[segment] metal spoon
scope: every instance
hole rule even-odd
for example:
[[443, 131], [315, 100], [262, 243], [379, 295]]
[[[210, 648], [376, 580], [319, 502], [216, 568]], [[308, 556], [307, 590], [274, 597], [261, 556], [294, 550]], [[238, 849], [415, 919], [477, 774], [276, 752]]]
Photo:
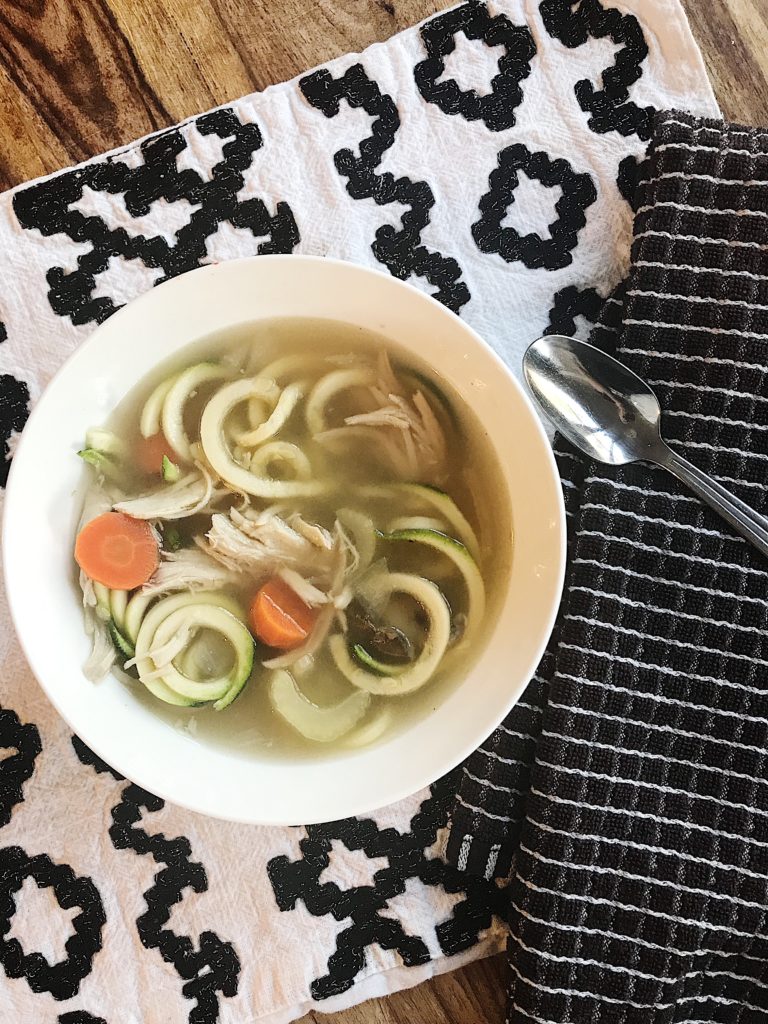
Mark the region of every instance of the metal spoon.
[[593, 346], [568, 337], [552, 335], [540, 338], [529, 347], [523, 358], [523, 371], [530, 391], [543, 412], [563, 436], [593, 459], [612, 465], [622, 465], [636, 461], [651, 462], [671, 472], [768, 558], [768, 521], [701, 470], [668, 447], [660, 433], [661, 408], [656, 395], [644, 381], [623, 364]]

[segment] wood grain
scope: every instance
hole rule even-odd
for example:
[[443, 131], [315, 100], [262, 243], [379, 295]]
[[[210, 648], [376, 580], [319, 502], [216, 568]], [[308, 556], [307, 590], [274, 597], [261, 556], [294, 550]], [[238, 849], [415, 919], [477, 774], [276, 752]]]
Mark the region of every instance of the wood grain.
[[[451, 4], [449, 0], [244, 0], [25, 0], [0, 4], [0, 188], [61, 168], [251, 91], [294, 76], [341, 53], [359, 50]], [[768, 74], [764, 57], [768, 44], [768, 3], [764, 0], [684, 0], [725, 116], [749, 123], [768, 122]]]
[[730, 0], [726, 2], [706, 0], [683, 0], [694, 35], [699, 43], [716, 96], [726, 119], [747, 124], [768, 124], [768, 63], [765, 56], [768, 51], [768, 2], [764, 0]]
[[[451, 4], [454, 0], [17, 0], [0, 2], [0, 189], [84, 159], [251, 91], [292, 77], [343, 52], [358, 51]], [[725, 117], [747, 123], [768, 123], [768, 0], [683, 0]], [[340, 1014], [305, 1016], [301, 1024], [501, 1024], [504, 1018], [504, 963], [498, 956], [383, 1000], [374, 1000]]]
[[[0, 64], [15, 93], [31, 104], [40, 119], [35, 126], [16, 125], [25, 134], [41, 130], [65, 148], [68, 161], [80, 160], [135, 136], [138, 123], [143, 133], [167, 125], [172, 117], [145, 78], [139, 55], [131, 48], [110, 7], [96, 0], [30, 0], [23, 4], [0, 4]], [[13, 180], [23, 180], [26, 169], [16, 166], [15, 153], [7, 154], [11, 165], [3, 170]], [[48, 170], [52, 170], [46, 150], [40, 150]]]

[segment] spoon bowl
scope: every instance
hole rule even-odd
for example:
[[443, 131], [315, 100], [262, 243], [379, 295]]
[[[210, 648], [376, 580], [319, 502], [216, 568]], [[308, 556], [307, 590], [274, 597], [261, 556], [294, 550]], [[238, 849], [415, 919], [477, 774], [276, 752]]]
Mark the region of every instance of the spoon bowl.
[[660, 434], [661, 407], [656, 395], [644, 381], [626, 366], [595, 347], [563, 336], [552, 335], [540, 338], [529, 347], [524, 356], [523, 367], [526, 383], [534, 398], [558, 431], [573, 444], [598, 461], [614, 466], [652, 458], [652, 453], [663, 444]]

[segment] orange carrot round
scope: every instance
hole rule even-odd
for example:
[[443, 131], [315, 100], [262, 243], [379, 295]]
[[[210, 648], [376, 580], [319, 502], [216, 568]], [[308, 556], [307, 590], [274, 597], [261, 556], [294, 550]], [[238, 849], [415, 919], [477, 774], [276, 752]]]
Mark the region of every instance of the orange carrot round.
[[306, 604], [286, 582], [275, 576], [260, 588], [251, 603], [249, 617], [252, 629], [257, 638], [268, 646], [283, 650], [290, 650], [298, 646], [307, 638], [317, 619], [317, 611]]
[[113, 511], [102, 514], [86, 524], [78, 534], [75, 545], [75, 560], [85, 574], [93, 580], [111, 589], [130, 590], [142, 585], [150, 579], [159, 564], [159, 551], [157, 542], [151, 528], [147, 522], [133, 518], [123, 513]]
[[134, 455], [135, 461], [141, 471], [149, 475], [156, 475], [162, 472], [163, 457], [167, 456], [172, 462], [178, 459], [162, 431], [149, 437], [139, 439], [136, 445]]

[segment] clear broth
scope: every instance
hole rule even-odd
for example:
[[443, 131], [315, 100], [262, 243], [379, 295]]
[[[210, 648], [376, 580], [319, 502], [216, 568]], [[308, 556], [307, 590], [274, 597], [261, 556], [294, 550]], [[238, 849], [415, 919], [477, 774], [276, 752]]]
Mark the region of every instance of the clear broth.
[[[153, 371], [124, 398], [106, 426], [130, 443], [139, 440], [138, 422], [141, 409], [152, 388], [163, 378], [202, 359], [220, 360], [229, 354], [249, 350], [247, 374], [253, 374], [277, 357], [291, 354], [368, 356], [385, 348], [397, 372], [404, 369], [419, 374], [426, 388], [436, 387], [446, 400], [452, 416], [447, 477], [442, 487], [455, 501], [476, 531], [480, 549], [480, 569], [486, 589], [487, 608], [482, 627], [464, 652], [454, 652], [422, 689], [402, 697], [374, 697], [363, 726], [386, 704], [391, 710], [388, 727], [370, 742], [382, 742], [427, 716], [463, 678], [493, 629], [512, 558], [512, 519], [495, 454], [480, 423], [444, 379], [409, 353], [403, 353], [393, 341], [374, 332], [335, 320], [288, 318], [247, 323], [195, 341]], [[209, 707], [181, 708], [164, 704], [119, 668], [116, 672], [134, 696], [154, 714], [198, 743], [220, 747], [239, 757], [313, 759], [353, 749], [346, 737], [329, 744], [304, 739], [271, 707], [267, 684], [268, 674], [257, 651], [252, 677], [234, 704], [220, 713]], [[372, 515], [377, 525], [404, 512], [383, 502], [351, 501], [350, 485], [393, 479], [372, 460], [359, 459], [359, 448], [351, 447], [349, 457], [336, 456], [336, 488], [329, 494], [295, 503], [308, 520], [331, 527], [338, 508], [354, 505]], [[406, 550], [387, 560], [391, 566], [437, 579], [451, 607], [462, 604], [461, 579], [447, 571], [451, 563], [436, 551], [413, 545], [399, 545]], [[317, 658], [311, 673], [297, 680], [307, 697], [319, 704], [332, 703], [349, 693], [351, 684], [342, 677], [326, 652]], [[307, 445], [306, 435], [295, 416], [278, 437]], [[230, 588], [241, 600], [251, 598], [256, 587]], [[192, 401], [191, 420], [201, 414]], [[270, 502], [253, 499], [254, 505], [266, 507]]]

